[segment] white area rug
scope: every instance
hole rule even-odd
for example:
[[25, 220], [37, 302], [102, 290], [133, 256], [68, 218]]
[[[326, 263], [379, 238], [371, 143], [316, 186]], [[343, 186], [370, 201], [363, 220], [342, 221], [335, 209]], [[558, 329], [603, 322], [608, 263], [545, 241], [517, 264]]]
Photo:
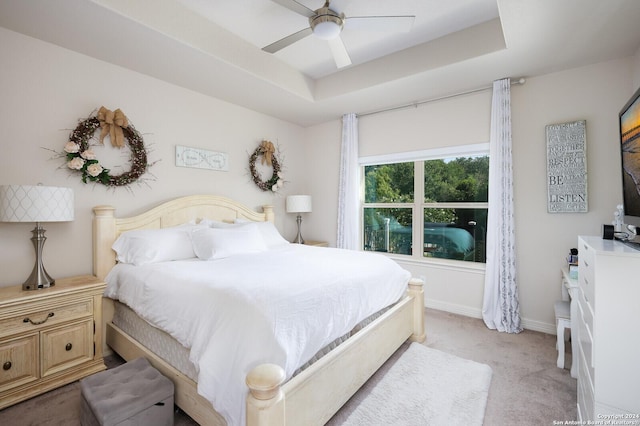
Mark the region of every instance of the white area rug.
[[349, 415], [342, 426], [386, 425], [403, 426], [482, 425], [492, 374], [491, 368], [487, 365], [464, 359], [413, 342], [370, 392]]

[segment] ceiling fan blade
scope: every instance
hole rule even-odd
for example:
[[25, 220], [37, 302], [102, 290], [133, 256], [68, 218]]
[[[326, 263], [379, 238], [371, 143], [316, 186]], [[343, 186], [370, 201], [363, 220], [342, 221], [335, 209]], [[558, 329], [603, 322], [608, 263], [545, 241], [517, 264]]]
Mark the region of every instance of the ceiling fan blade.
[[351, 60], [344, 44], [340, 37], [336, 37], [336, 38], [329, 40], [329, 45], [337, 67], [342, 68], [352, 64]]
[[416, 16], [361, 16], [359, 17], [347, 17], [345, 21], [345, 29], [353, 30], [374, 31], [397, 32], [407, 32], [411, 30]]
[[302, 39], [312, 34], [313, 32], [311, 28], [306, 28], [281, 39], [261, 49], [269, 53], [274, 53]]
[[315, 11], [310, 9], [294, 0], [271, 0], [274, 2], [294, 12], [309, 18], [316, 15]]

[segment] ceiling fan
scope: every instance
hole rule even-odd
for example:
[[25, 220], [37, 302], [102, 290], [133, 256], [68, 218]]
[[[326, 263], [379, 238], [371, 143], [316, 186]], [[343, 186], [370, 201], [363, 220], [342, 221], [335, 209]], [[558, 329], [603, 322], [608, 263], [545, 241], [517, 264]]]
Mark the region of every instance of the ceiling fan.
[[334, 59], [338, 68], [342, 68], [351, 64], [351, 60], [340, 35], [344, 27], [357, 29], [368, 30], [407, 32], [411, 29], [415, 16], [359, 16], [347, 17], [342, 13], [338, 13], [330, 8], [330, 0], [325, 0], [325, 5], [316, 10], [312, 10], [294, 0], [271, 0], [280, 5], [309, 19], [309, 27], [281, 39], [261, 49], [270, 53], [274, 53], [308, 36], [313, 35], [328, 42]]

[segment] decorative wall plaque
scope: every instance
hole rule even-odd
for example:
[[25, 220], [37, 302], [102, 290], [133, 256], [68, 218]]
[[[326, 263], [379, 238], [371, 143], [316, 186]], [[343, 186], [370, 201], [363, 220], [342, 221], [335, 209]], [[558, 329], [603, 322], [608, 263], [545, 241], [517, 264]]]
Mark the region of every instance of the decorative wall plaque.
[[546, 125], [547, 154], [548, 213], [572, 212], [588, 212], [587, 175], [586, 138], [586, 120], [567, 123]]
[[211, 151], [203, 149], [176, 145], [176, 158], [175, 162], [176, 166], [222, 171], [228, 171], [228, 153]]

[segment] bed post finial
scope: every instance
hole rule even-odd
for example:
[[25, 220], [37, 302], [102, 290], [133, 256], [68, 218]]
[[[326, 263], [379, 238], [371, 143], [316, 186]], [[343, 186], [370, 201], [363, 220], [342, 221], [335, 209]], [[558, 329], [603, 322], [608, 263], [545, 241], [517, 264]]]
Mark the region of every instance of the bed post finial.
[[279, 366], [274, 364], [261, 364], [251, 370], [246, 377], [246, 383], [250, 391], [246, 401], [247, 415], [247, 426], [284, 425], [284, 401], [281, 386], [284, 382], [286, 377], [284, 370]]
[[268, 221], [274, 223], [275, 221], [275, 216], [273, 208], [273, 205], [264, 205], [262, 206], [266, 221]]
[[414, 297], [414, 321], [413, 319], [414, 329], [413, 334], [409, 337], [410, 341], [423, 343], [426, 340], [425, 327], [424, 321], [425, 317], [424, 292], [424, 283], [422, 279], [414, 278], [410, 278], [408, 285], [408, 291], [409, 295]]

